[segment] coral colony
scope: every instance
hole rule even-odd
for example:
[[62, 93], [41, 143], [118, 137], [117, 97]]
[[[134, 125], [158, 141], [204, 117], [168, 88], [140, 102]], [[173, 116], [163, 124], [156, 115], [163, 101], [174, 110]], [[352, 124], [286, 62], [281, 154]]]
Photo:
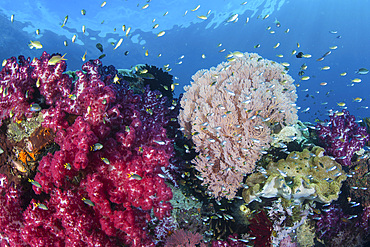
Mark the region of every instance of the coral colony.
[[349, 114], [348, 110], [344, 110], [339, 114], [335, 114], [331, 115], [329, 121], [326, 120], [325, 123], [318, 123], [316, 127], [318, 130], [319, 137], [327, 151], [329, 155], [331, 155], [337, 159], [335, 160], [344, 166], [350, 166], [352, 157], [355, 152], [360, 150], [369, 140], [369, 136], [366, 131], [366, 127], [359, 127], [355, 121], [355, 117]]
[[365, 127], [360, 127], [348, 111], [334, 113], [329, 120], [315, 126], [299, 122], [295, 103], [297, 96], [293, 81], [283, 66], [252, 53], [233, 52], [228, 61], [210, 69], [197, 71], [181, 99], [174, 99], [172, 76], [153, 66], [141, 65], [131, 70], [117, 70], [112, 66], [103, 66], [100, 60], [91, 60], [82, 65], [82, 69], [74, 72], [67, 71], [64, 56], [44, 52], [40, 58], [13, 57], [3, 61], [0, 80], [0, 246], [9, 246], [247, 246], [313, 246], [319, 242], [329, 246], [358, 246], [369, 241], [370, 222], [370, 207], [368, 201], [360, 198], [370, 198], [370, 173], [367, 163], [369, 155], [363, 148], [370, 139]]

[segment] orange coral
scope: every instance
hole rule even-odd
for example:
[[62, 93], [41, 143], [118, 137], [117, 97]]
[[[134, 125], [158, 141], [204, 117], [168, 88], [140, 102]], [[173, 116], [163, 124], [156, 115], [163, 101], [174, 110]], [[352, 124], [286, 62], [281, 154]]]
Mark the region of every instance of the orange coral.
[[26, 163], [30, 161], [35, 161], [36, 159], [36, 153], [32, 152], [28, 152], [28, 151], [21, 150], [18, 155], [18, 160], [22, 161], [24, 164], [28, 164]]

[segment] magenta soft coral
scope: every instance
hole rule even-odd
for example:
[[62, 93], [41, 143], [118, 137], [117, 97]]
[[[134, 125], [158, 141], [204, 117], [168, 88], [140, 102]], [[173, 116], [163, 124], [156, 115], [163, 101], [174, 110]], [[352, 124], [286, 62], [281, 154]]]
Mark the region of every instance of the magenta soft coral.
[[342, 111], [343, 114], [332, 114], [329, 121], [325, 119], [325, 123], [318, 123], [316, 127], [318, 134], [318, 136], [328, 154], [336, 158], [337, 162], [344, 166], [350, 166], [352, 157], [355, 152], [360, 150], [366, 143], [370, 139], [365, 127], [358, 125], [355, 120], [354, 116], [349, 114], [347, 110]]
[[[165, 98], [147, 88], [141, 95], [136, 95], [124, 85], [116, 85], [112, 83], [115, 71], [113, 66], [106, 70], [101, 69], [101, 62], [97, 60], [85, 63], [82, 67], [83, 71], [76, 72], [78, 79], [71, 90], [72, 81], [63, 74], [66, 65], [64, 61], [54, 66], [46, 65], [50, 55], [43, 53], [40, 59], [34, 59], [32, 63], [35, 67], [32, 73], [33, 83], [40, 82], [40, 92], [49, 108], [41, 110], [44, 117], [43, 127], [52, 128], [56, 133], [55, 143], [61, 148], [53, 154], [49, 153], [40, 161], [37, 174], [34, 180], [40, 183], [41, 187], [33, 186], [34, 191], [44, 198], [47, 193], [51, 198], [41, 202], [49, 208], [45, 210], [30, 204], [24, 213], [25, 217], [24, 240], [34, 246], [41, 246], [36, 243], [48, 243], [50, 237], [57, 242], [73, 245], [111, 244], [112, 238], [118, 243], [124, 243], [131, 246], [154, 246], [147, 224], [151, 219], [150, 211], [159, 219], [170, 215], [172, 208], [168, 201], [172, 198], [172, 191], [164, 182], [162, 169], [169, 166], [169, 161], [173, 154], [173, 140], [167, 137], [165, 126], [168, 124], [168, 110]], [[97, 143], [104, 145], [101, 150], [92, 151], [92, 146]], [[38, 235], [32, 227], [36, 227], [46, 234]], [[92, 206], [83, 203], [82, 198], [87, 199]], [[101, 77], [100, 71], [106, 73]], [[36, 225], [42, 221], [46, 224]], [[92, 231], [96, 228], [102, 230]]]
[[6, 63], [3, 67], [0, 73], [0, 126], [3, 120], [7, 118], [12, 117], [17, 120], [22, 118], [24, 115], [28, 117], [32, 116], [32, 112], [30, 110], [30, 103], [29, 103], [32, 99], [34, 90], [32, 86], [37, 82], [31, 78], [30, 58], [26, 59], [22, 56], [18, 56], [19, 63], [17, 63], [17, 59], [14, 56], [6, 60]]
[[23, 226], [22, 221], [23, 221], [22, 210], [20, 200], [20, 192], [11, 186], [9, 186], [6, 176], [0, 173], [0, 246], [26, 246], [26, 244], [22, 241], [20, 232]]

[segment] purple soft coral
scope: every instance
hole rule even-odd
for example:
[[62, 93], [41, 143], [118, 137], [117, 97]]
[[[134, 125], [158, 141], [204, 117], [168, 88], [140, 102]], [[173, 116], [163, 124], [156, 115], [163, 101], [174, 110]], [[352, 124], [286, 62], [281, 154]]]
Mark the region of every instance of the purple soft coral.
[[318, 123], [316, 126], [318, 133], [319, 138], [323, 144], [325, 149], [327, 153], [335, 158], [337, 162], [345, 166], [351, 166], [351, 159], [354, 153], [355, 152], [360, 150], [366, 143], [369, 139], [369, 136], [367, 132], [365, 127], [360, 127], [356, 122], [354, 116], [349, 114], [348, 110], [343, 110], [341, 114], [335, 114], [331, 115], [329, 121], [325, 120], [325, 123]]

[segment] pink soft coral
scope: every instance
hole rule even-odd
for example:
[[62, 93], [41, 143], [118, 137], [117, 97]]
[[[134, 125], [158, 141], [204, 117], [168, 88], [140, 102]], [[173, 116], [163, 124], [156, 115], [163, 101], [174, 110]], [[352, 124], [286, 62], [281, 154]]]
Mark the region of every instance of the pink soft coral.
[[181, 229], [180, 229], [176, 231], [169, 237], [168, 238], [165, 246], [168, 247], [193, 247], [197, 245], [199, 243], [201, 247], [205, 247], [206, 245], [202, 242], [202, 238], [204, 238], [198, 233], [192, 233], [192, 232]]

